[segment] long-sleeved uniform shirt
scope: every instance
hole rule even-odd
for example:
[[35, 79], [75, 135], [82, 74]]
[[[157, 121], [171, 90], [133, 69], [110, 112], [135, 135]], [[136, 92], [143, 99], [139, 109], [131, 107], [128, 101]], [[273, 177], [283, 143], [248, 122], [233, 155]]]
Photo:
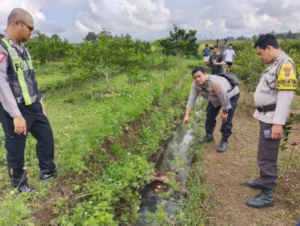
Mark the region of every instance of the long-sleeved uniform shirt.
[[197, 99], [198, 96], [200, 95], [204, 98], [210, 101], [215, 107], [222, 106], [222, 109], [227, 110], [231, 108], [230, 98], [231, 98], [236, 95], [239, 94], [239, 88], [240, 87], [236, 86], [233, 88], [226, 78], [214, 75], [208, 75], [207, 82], [203, 85], [199, 85], [194, 81], [191, 89], [188, 102], [186, 107], [189, 108], [193, 108]]
[[[12, 117], [13, 117], [21, 115], [15, 98], [9, 85], [7, 81], [7, 77], [8, 59], [8, 53], [5, 48], [1, 45], [0, 46], [0, 101], [5, 111]], [[14, 46], [22, 53], [25, 51], [24, 46], [21, 42], [20, 45], [13, 43], [13, 41], [9, 38], [8, 34], [5, 31], [1, 34], [3, 34], [5, 38], [9, 40], [10, 44]]]

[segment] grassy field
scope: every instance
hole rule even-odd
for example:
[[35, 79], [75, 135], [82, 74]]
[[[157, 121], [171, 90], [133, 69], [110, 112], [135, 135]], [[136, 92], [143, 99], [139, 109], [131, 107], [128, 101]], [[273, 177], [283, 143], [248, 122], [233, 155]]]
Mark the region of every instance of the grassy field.
[[[128, 83], [128, 78], [125, 74], [111, 78], [109, 88], [103, 80], [84, 81], [79, 85], [74, 84], [61, 88], [55, 84], [67, 82], [66, 75], [53, 67], [37, 69], [37, 81], [44, 92], [43, 97], [46, 107], [48, 116], [54, 132], [55, 148], [55, 159], [58, 169], [62, 170], [56, 179], [46, 184], [41, 183], [38, 179], [39, 172], [35, 155], [35, 140], [29, 136], [26, 148], [26, 167], [30, 183], [40, 191], [35, 193], [18, 195], [11, 187], [6, 171], [5, 151], [1, 151], [0, 160], [1, 165], [0, 172], [0, 225], [45, 225], [55, 222], [61, 225], [116, 225], [121, 222], [131, 225], [137, 215], [135, 207], [139, 201], [139, 195], [131, 189], [144, 185], [149, 179], [155, 167], [149, 158], [157, 151], [160, 141], [166, 139], [182, 115], [191, 80], [189, 73], [190, 69], [198, 64], [196, 60], [183, 60], [175, 68], [168, 71], [153, 71], [140, 82], [133, 85]], [[116, 209], [122, 202], [122, 208]]]
[[[129, 83], [129, 77], [125, 74], [113, 75], [108, 81], [103, 78], [93, 79], [83, 76], [80, 71], [76, 71], [71, 75], [62, 70], [62, 63], [54, 63], [36, 68], [37, 79], [42, 92], [48, 116], [54, 132], [55, 146], [55, 161], [60, 172], [59, 176], [47, 183], [42, 183], [38, 180], [39, 172], [35, 151], [35, 141], [30, 135], [26, 148], [26, 167], [30, 184], [37, 188], [38, 192], [30, 194], [18, 194], [11, 188], [7, 173], [4, 147], [1, 144], [0, 163], [0, 226], [17, 225], [132, 225], [138, 216], [137, 209], [140, 199], [138, 189], [149, 181], [155, 167], [153, 160], [161, 142], [169, 137], [172, 131], [181, 121], [191, 83], [190, 71], [193, 67], [202, 65], [202, 61], [183, 58], [168, 70], [139, 71], [133, 82]], [[257, 60], [251, 64], [246, 64], [248, 55], [237, 59], [234, 69], [243, 80], [248, 77], [253, 78], [245, 84], [247, 94], [241, 97], [236, 119], [235, 136], [224, 161], [215, 151], [215, 146], [201, 146], [195, 142], [194, 147], [194, 162], [188, 183], [189, 192], [182, 213], [178, 219], [168, 219], [164, 213], [158, 212], [156, 225], [233, 225], [239, 215], [239, 211], [244, 208], [244, 190], [232, 184], [237, 180], [227, 175], [235, 174], [236, 167], [241, 168], [247, 163], [247, 169], [241, 170], [237, 177], [241, 181], [255, 174], [255, 143], [256, 125], [249, 114], [253, 107], [252, 88], [257, 84], [255, 73], [262, 66]], [[299, 159], [297, 148], [290, 164], [290, 172], [281, 174], [280, 183], [285, 185], [278, 189], [279, 205], [276, 209], [280, 217], [274, 218], [274, 222], [286, 225], [296, 219], [298, 205], [297, 190], [299, 184], [293, 182], [288, 185], [288, 180], [296, 181], [299, 169]], [[203, 135], [204, 114], [200, 120], [195, 115], [193, 125], [197, 139]], [[227, 215], [220, 214], [214, 215], [214, 211], [222, 210], [228, 200], [235, 201]], [[272, 217], [271, 212], [264, 212], [259, 225], [266, 225]], [[293, 113], [299, 114], [299, 98], [295, 98], [293, 105]], [[290, 152], [283, 152], [280, 166], [286, 165]], [[281, 214], [285, 207], [290, 210], [285, 219]], [[250, 47], [248, 42], [237, 46], [241, 49]], [[243, 130], [246, 118], [250, 134]], [[205, 103], [197, 107], [204, 112]], [[251, 51], [245, 51], [253, 58], [255, 53]], [[234, 200], [234, 194], [240, 195], [240, 199]], [[200, 54], [205, 43], [201, 43], [199, 50]], [[220, 197], [230, 193], [227, 200]], [[248, 135], [253, 139], [247, 143]], [[224, 181], [226, 174], [230, 180]], [[296, 140], [294, 133], [291, 139]], [[216, 161], [219, 167], [216, 171]], [[221, 191], [224, 186], [227, 191]], [[249, 77], [247, 72], [253, 73]]]

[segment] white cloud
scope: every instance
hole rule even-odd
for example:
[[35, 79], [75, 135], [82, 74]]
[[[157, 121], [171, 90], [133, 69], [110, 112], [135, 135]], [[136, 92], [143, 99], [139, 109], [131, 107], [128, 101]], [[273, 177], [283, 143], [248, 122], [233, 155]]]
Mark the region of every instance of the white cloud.
[[81, 0], [58, 0], [58, 4], [63, 4], [71, 6], [76, 6], [76, 7], [80, 6], [84, 6], [86, 3], [85, 1]]
[[136, 0], [102, 0], [98, 1], [90, 0], [88, 3], [88, 7], [87, 11], [81, 13], [77, 16], [76, 25], [82, 32], [93, 31], [97, 33], [104, 28], [105, 29], [117, 34], [126, 33], [133, 33], [141, 29], [149, 32], [154, 31], [163, 31], [168, 29], [171, 24], [170, 10], [165, 5], [165, 0], [146, 0], [142, 1]]
[[205, 20], [204, 23], [206, 25], [203, 25], [207, 28], [209, 28], [213, 26], [215, 24], [210, 20]]
[[22, 8], [26, 10], [31, 13], [34, 19], [35, 23], [40, 23], [38, 22], [43, 21], [47, 20], [45, 14], [41, 11], [41, 7], [45, 4], [45, 0], [0, 0], [0, 6], [1, 4], [0, 10], [0, 14], [4, 16], [0, 16], [0, 24], [5, 27], [6, 23], [7, 23], [7, 19], [11, 11], [15, 8]]
[[80, 30], [79, 31], [83, 33], [89, 33], [87, 32], [93, 31], [84, 25], [78, 20], [76, 20], [75, 25], [76, 23], [76, 27]]
[[193, 23], [201, 37], [209, 37], [213, 35], [214, 38], [220, 38], [228, 36], [251, 36], [255, 34], [264, 33], [272, 31], [281, 32], [285, 32], [290, 30], [294, 32], [299, 32], [300, 30], [299, 16], [300, 8], [300, 1], [286, 0], [226, 0], [218, 2], [218, 4], [212, 5], [210, 0], [198, 0], [199, 5], [195, 10], [191, 9], [187, 10], [185, 15], [189, 16], [189, 20], [185, 20], [184, 23]]
[[46, 21], [46, 17], [45, 14], [44, 14], [41, 12], [35, 12], [33, 15], [34, 18], [39, 21]]
[[283, 0], [283, 7], [285, 8], [291, 6], [295, 6], [293, 7], [297, 6], [300, 6], [300, 1], [298, 0]]
[[244, 21], [248, 28], [257, 29], [264, 27], [262, 28], [271, 28], [281, 26], [282, 22], [278, 19], [270, 16], [266, 14], [259, 16], [252, 14], [245, 16]]
[[[296, 32], [300, 32], [300, 0], [224, 0], [220, 1], [202, 0], [88, 0], [54, 0], [50, 2], [50, 0], [0, 0], [0, 29], [6, 26], [7, 17], [11, 10], [16, 7], [21, 7], [31, 12], [34, 17], [37, 29], [44, 30], [49, 33], [54, 32], [58, 32], [72, 41], [79, 42], [90, 31], [97, 33], [104, 29], [115, 34], [121, 34], [129, 33], [132, 37], [139, 38], [146, 40], [152, 40], [168, 36], [168, 32], [173, 28], [173, 24], [186, 29], [196, 29], [198, 32], [198, 37], [207, 37], [220, 38], [228, 36], [251, 36], [255, 34], [272, 31], [281, 32], [291, 31]], [[48, 21], [47, 15], [52, 20]], [[67, 15], [62, 15], [65, 11]], [[58, 6], [60, 10], [56, 10]]]

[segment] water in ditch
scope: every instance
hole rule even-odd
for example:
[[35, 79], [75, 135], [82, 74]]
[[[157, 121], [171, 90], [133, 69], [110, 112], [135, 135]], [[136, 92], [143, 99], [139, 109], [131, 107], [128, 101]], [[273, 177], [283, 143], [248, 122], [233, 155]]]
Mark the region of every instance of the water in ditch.
[[[163, 153], [158, 162], [156, 169], [158, 173], [156, 176], [157, 180], [155, 180], [151, 183], [146, 185], [141, 191], [141, 201], [140, 210], [141, 216], [135, 226], [149, 226], [153, 225], [149, 221], [149, 213], [155, 214], [158, 210], [158, 206], [162, 206], [165, 212], [171, 218], [177, 215], [183, 202], [187, 190], [186, 187], [186, 182], [189, 174], [191, 163], [191, 158], [189, 154], [191, 152], [191, 148], [194, 138], [192, 129], [186, 130], [180, 126], [173, 132], [173, 135], [164, 147], [161, 147], [161, 152]], [[170, 176], [177, 181], [179, 187], [179, 191], [170, 191], [170, 187], [168, 183]], [[164, 197], [164, 193], [169, 191], [170, 195], [168, 198]]]

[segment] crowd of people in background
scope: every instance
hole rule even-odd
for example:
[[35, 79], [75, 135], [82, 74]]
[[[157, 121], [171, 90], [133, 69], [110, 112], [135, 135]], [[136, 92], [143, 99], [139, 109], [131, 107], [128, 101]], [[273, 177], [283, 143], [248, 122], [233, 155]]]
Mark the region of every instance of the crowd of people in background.
[[224, 42], [223, 45], [220, 45], [220, 41], [221, 40], [217, 39], [215, 44], [211, 47], [207, 43], [202, 51], [204, 63], [209, 67], [211, 68], [211, 73], [214, 74], [219, 74], [224, 72], [228, 72], [230, 71], [233, 64], [233, 60], [236, 54], [231, 43], [228, 44], [228, 40], [224, 38]]

